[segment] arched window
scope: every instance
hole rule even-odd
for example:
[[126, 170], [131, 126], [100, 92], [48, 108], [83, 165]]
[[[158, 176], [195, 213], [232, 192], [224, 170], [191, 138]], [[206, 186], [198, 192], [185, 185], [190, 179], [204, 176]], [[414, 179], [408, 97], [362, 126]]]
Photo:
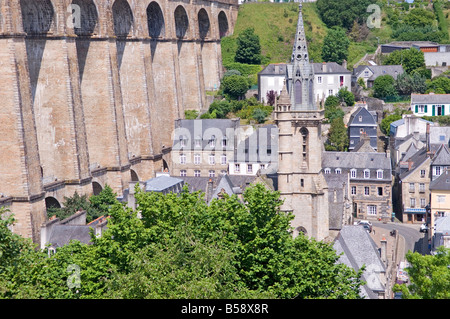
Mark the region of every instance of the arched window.
[[301, 104], [302, 102], [302, 82], [300, 80], [296, 80], [295, 85], [294, 91], [295, 93], [295, 104]]

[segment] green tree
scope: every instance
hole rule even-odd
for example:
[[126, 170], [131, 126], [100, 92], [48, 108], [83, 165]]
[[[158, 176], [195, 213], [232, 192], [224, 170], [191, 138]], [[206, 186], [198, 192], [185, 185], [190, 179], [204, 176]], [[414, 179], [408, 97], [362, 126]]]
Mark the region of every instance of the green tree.
[[398, 96], [398, 94], [395, 87], [395, 82], [394, 78], [390, 75], [384, 75], [376, 78], [373, 85], [374, 94], [374, 98], [375, 97], [382, 99], [390, 98]]
[[247, 92], [250, 87], [248, 79], [246, 77], [237, 75], [233, 75], [223, 78], [222, 80], [221, 87], [222, 85], [223, 92], [228, 98], [233, 99], [238, 99], [242, 97]]
[[256, 108], [253, 112], [252, 116], [254, 120], [255, 120], [259, 123], [264, 123], [267, 116], [266, 112], [260, 108]]
[[329, 95], [325, 101], [324, 106], [325, 111], [324, 114], [327, 123], [332, 123], [332, 121], [336, 118], [342, 118], [345, 114], [341, 108], [340, 105], [340, 101], [338, 97], [333, 95]]
[[403, 50], [398, 50], [391, 53], [384, 59], [383, 64], [386, 65], [402, 65], [405, 72], [409, 74], [418, 69], [425, 67], [425, 61], [423, 52], [415, 48]]
[[337, 98], [338, 96], [339, 101], [344, 103], [348, 106], [353, 106], [355, 103], [355, 97], [353, 93], [349, 91], [348, 90], [346, 86], [338, 91]]
[[237, 47], [235, 55], [235, 62], [250, 64], [261, 64], [261, 47], [259, 37], [258, 35], [254, 33], [254, 28], [247, 28], [241, 32], [238, 36], [236, 40], [237, 44]]
[[324, 39], [322, 50], [322, 57], [323, 61], [330, 62], [335, 62], [341, 65], [348, 57], [348, 50], [350, 42], [345, 32], [342, 28], [334, 27], [328, 30], [326, 37]]
[[428, 10], [421, 8], [413, 8], [403, 19], [403, 23], [415, 27], [420, 27], [428, 25], [433, 25], [434, 21], [435, 21], [435, 17], [434, 13], [429, 10]]
[[336, 26], [341, 27], [349, 31], [353, 25], [354, 21], [356, 21], [360, 24], [365, 23], [370, 13], [366, 11], [370, 4], [376, 3], [376, 0], [318, 0], [316, 3], [319, 14], [325, 24], [330, 28]]
[[450, 249], [441, 246], [437, 251], [437, 255], [422, 255], [416, 252], [412, 253], [410, 250], [407, 254], [406, 258], [410, 265], [406, 270], [409, 276], [410, 281], [410, 285], [400, 285], [396, 284], [393, 291], [402, 292], [402, 299], [450, 299], [450, 271], [449, 267], [450, 263]]
[[89, 221], [93, 220], [99, 217], [104, 215], [108, 215], [109, 210], [111, 206], [118, 203], [117, 195], [110, 186], [106, 184], [102, 191], [97, 195], [93, 195], [89, 198], [90, 206], [90, 212]]
[[430, 81], [427, 82], [427, 88], [426, 92], [433, 92], [439, 94], [450, 94], [450, 78], [449, 78], [445, 76], [439, 76]]
[[328, 135], [328, 140], [325, 145], [326, 151], [347, 151], [349, 144], [349, 140], [347, 132], [347, 128], [346, 128], [342, 117], [340, 117], [332, 120]]
[[400, 95], [409, 95], [412, 93], [418, 93], [423, 94], [426, 90], [426, 79], [418, 73], [414, 73], [411, 75], [404, 73], [398, 75], [395, 83], [395, 87], [397, 91]]
[[403, 117], [399, 114], [392, 114], [387, 116], [381, 121], [380, 126], [381, 131], [387, 136], [389, 136], [390, 132], [390, 124], [393, 122], [398, 120], [402, 118]]

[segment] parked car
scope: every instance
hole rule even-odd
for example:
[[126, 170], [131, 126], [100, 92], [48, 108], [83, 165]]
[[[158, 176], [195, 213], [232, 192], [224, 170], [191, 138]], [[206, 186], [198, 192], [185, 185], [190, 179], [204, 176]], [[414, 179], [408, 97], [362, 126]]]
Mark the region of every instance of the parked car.
[[428, 232], [428, 225], [425, 223], [421, 225], [420, 228], [420, 232], [424, 232], [424, 233]]
[[366, 220], [362, 220], [358, 222], [358, 225], [362, 225], [369, 233], [372, 232], [372, 223], [370, 221]]

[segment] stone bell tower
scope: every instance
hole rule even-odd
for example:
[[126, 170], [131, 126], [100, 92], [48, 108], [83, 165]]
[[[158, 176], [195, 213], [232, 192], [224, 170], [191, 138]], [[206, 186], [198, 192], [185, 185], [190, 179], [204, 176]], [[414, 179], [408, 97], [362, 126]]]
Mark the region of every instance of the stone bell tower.
[[324, 118], [324, 111], [318, 109], [314, 101], [314, 74], [309, 59], [302, 17], [302, 3], [299, 7], [299, 16], [291, 63], [287, 66], [287, 76], [285, 85], [275, 107], [275, 120], [279, 130], [279, 152], [278, 185], [281, 196], [284, 201], [281, 211], [292, 212], [294, 216], [292, 223], [294, 230], [294, 236], [301, 232], [320, 241], [328, 236], [329, 227], [328, 194], [328, 188], [322, 173], [322, 161], [323, 143], [321, 139], [321, 124]]

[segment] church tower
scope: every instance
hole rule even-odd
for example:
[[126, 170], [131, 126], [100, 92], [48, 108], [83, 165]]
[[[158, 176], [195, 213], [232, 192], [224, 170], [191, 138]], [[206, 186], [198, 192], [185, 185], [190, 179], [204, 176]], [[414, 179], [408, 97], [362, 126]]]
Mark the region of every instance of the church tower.
[[324, 110], [319, 110], [314, 101], [314, 76], [311, 63], [310, 65], [302, 17], [302, 5], [300, 1], [299, 8], [299, 16], [291, 63], [288, 65], [286, 82], [275, 107], [275, 120], [279, 130], [279, 146], [278, 189], [284, 202], [281, 208], [282, 211], [293, 213], [294, 217], [292, 224], [295, 236], [301, 232], [320, 241], [328, 236], [329, 227], [328, 196], [328, 188], [322, 173], [322, 161], [323, 143], [321, 137], [321, 125], [324, 118]]

